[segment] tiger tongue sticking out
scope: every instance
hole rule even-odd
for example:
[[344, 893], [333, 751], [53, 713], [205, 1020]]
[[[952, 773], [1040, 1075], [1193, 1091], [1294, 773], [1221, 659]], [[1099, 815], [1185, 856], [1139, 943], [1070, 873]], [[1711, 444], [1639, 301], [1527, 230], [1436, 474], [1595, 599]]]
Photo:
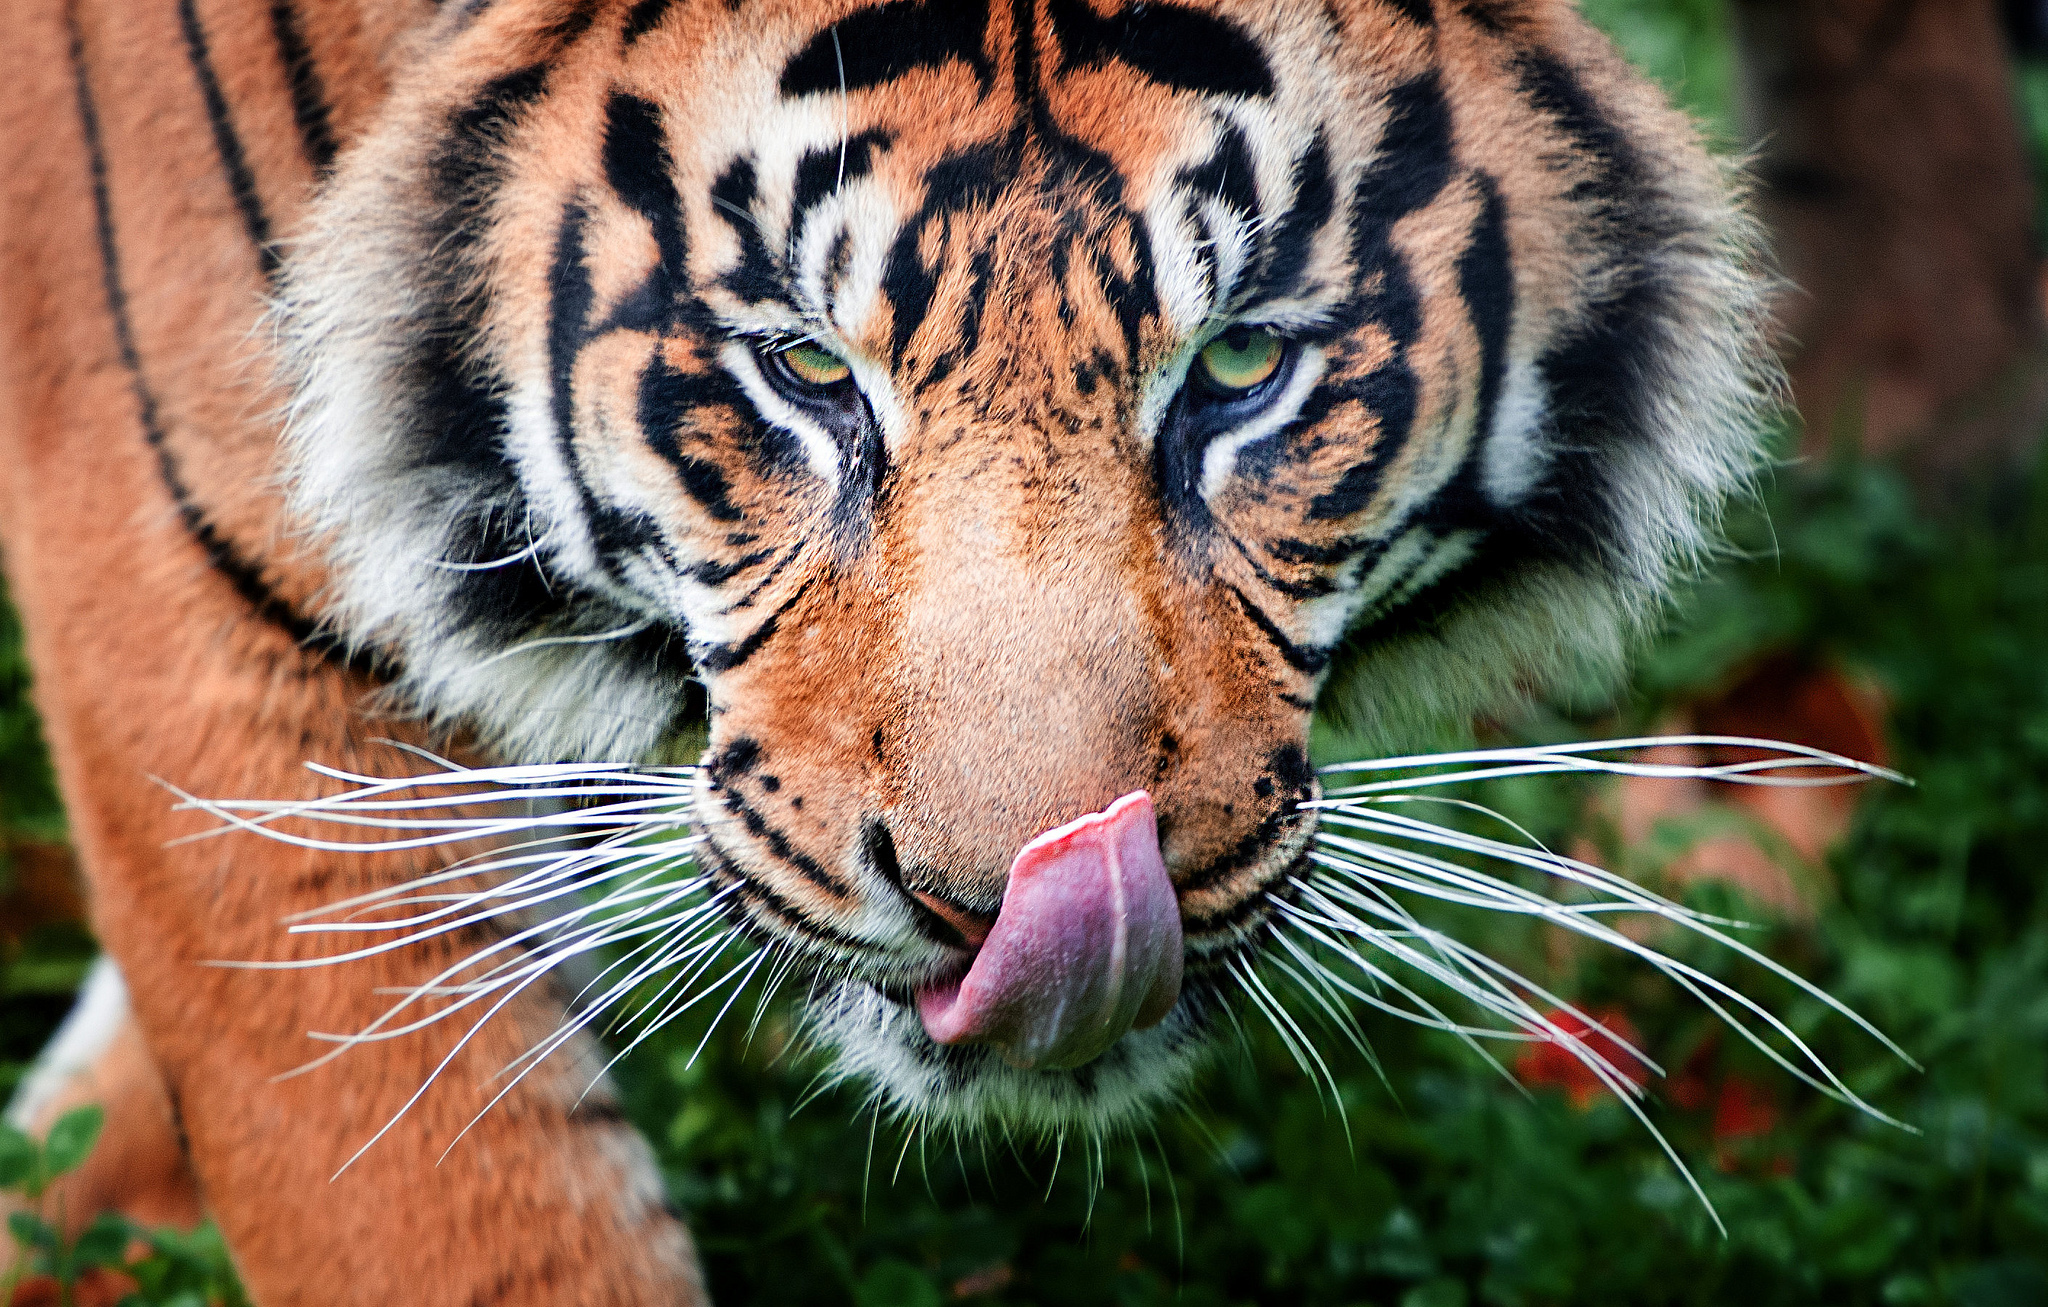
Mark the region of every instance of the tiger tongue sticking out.
[[1145, 790], [1115, 800], [1107, 809], [1037, 835], [1015, 856], [999, 915], [965, 976], [925, 986], [915, 996], [925, 1030], [938, 1044], [988, 1043], [1012, 1065], [1026, 1069], [1072, 1068], [1093, 1060], [1129, 1031], [1156, 1025], [1175, 1005], [1181, 984], [1183, 943], [1178, 903], [1160, 852], [1153, 806]]

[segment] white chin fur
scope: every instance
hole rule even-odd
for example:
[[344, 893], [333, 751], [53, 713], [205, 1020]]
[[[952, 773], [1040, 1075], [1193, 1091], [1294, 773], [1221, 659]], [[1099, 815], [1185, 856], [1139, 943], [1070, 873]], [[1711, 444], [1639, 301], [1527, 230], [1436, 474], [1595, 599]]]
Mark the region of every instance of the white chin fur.
[[864, 1081], [901, 1120], [975, 1136], [987, 1130], [1057, 1137], [1074, 1131], [1095, 1138], [1124, 1135], [1156, 1116], [1160, 1107], [1182, 1095], [1214, 1046], [1202, 1013], [1213, 999], [1191, 988], [1160, 1025], [1126, 1035], [1097, 1060], [1073, 1071], [1025, 1071], [1007, 1065], [992, 1049], [981, 1046], [940, 1047], [931, 1040], [914, 1012], [858, 980], [840, 980], [822, 984], [803, 1009], [806, 1031], [832, 1055], [834, 1081]]

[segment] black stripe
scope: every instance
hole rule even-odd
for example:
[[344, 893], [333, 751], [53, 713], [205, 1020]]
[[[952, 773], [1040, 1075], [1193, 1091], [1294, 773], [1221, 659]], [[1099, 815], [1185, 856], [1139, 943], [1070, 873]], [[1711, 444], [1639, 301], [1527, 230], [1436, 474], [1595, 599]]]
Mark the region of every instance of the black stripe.
[[752, 207], [760, 189], [755, 158], [744, 156], [735, 159], [714, 181], [711, 192], [714, 211], [732, 229], [741, 251], [739, 262], [720, 278], [720, 284], [745, 301], [787, 303], [777, 259], [767, 245]]
[[751, 608], [755, 602], [803, 552], [805, 541], [801, 537], [787, 548], [763, 577], [740, 599], [731, 605], [729, 611], [736, 612]]
[[[1327, 596], [1335, 590], [1335, 583], [1324, 575], [1315, 575], [1305, 582], [1289, 581], [1276, 576], [1255, 557], [1248, 546], [1232, 532], [1226, 531], [1221, 532], [1250, 568], [1261, 583], [1286, 598], [1303, 601]], [[1347, 551], [1339, 557], [1339, 561], [1351, 557], [1351, 552]]]
[[1378, 418], [1379, 430], [1366, 459], [1347, 471], [1336, 487], [1311, 501], [1311, 520], [1343, 520], [1363, 510], [1377, 492], [1384, 467], [1410, 436], [1419, 405], [1420, 384], [1406, 355], [1422, 329], [1421, 296], [1392, 240], [1393, 227], [1404, 217], [1434, 202], [1451, 180], [1454, 163], [1450, 111], [1437, 76], [1433, 72], [1399, 85], [1388, 97], [1389, 116], [1374, 164], [1356, 187], [1352, 217], [1353, 297], [1338, 315], [1347, 333], [1370, 321], [1387, 332], [1395, 349], [1386, 363], [1360, 380], [1320, 388], [1304, 405], [1300, 423], [1309, 428], [1340, 404], [1359, 400]]
[[727, 918], [751, 938], [762, 938], [763, 924], [745, 912], [745, 905], [750, 902], [793, 933], [825, 947], [856, 955], [869, 954], [870, 947], [861, 941], [809, 920], [802, 912], [770, 888], [758, 882], [737, 866], [728, 854], [707, 839], [700, 855], [706, 869], [725, 886], [731, 887], [728, 900], [736, 906]]
[[630, 47], [660, 23], [672, 6], [673, 0], [639, 0], [629, 12], [622, 34], [623, 43]]
[[1481, 346], [1482, 372], [1480, 386], [1479, 429], [1482, 437], [1490, 431], [1505, 373], [1507, 345], [1515, 303], [1514, 273], [1506, 227], [1506, 204], [1494, 179], [1480, 174], [1475, 180], [1484, 201], [1481, 216], [1458, 263], [1460, 288]]
[[274, 279], [281, 259], [273, 243], [270, 223], [212, 63], [205, 33], [196, 10], [196, 0], [179, 0], [179, 17], [187, 52], [204, 101], [213, 135], [227, 181], [266, 280]]
[[1299, 671], [1312, 675], [1320, 672], [1330, 662], [1331, 652], [1297, 645], [1254, 603], [1234, 586], [1229, 586], [1230, 591], [1246, 614], [1266, 637], [1287, 664]]
[[306, 155], [316, 173], [324, 175], [331, 168], [337, 149], [331, 126], [324, 84], [304, 33], [298, 13], [291, 0], [273, 0], [270, 12], [274, 34], [289, 83], [295, 119]]
[[1520, 0], [1462, 0], [1460, 10], [1464, 16], [1489, 33], [1496, 36], [1505, 35], [1523, 23], [1525, 16]]
[[1311, 866], [1311, 844], [1278, 872], [1247, 892], [1233, 904], [1211, 913], [1182, 915], [1185, 938], [1198, 943], [1200, 935], [1218, 933], [1240, 926], [1252, 918], [1271, 912], [1275, 900], [1287, 898], [1286, 882], [1303, 873]]
[[1435, 19], [1430, 0], [1382, 0], [1382, 2], [1413, 23], [1426, 28], [1434, 27]]
[[1288, 208], [1275, 225], [1263, 248], [1263, 264], [1253, 294], [1256, 299], [1292, 298], [1306, 293], [1303, 280], [1316, 240], [1335, 213], [1336, 193], [1326, 138], [1320, 130], [1309, 147], [1292, 168], [1292, 198]]
[[1666, 247], [1691, 242], [1700, 250], [1712, 250], [1712, 234], [1698, 229], [1684, 209], [1652, 188], [1650, 171], [1631, 141], [1565, 64], [1544, 55], [1518, 60], [1522, 96], [1553, 121], [1567, 141], [1563, 154], [1591, 168], [1571, 192], [1606, 259], [1602, 273], [1610, 289], [1591, 309], [1587, 323], [1540, 358], [1536, 367], [1548, 393], [1550, 420], [1570, 437], [1553, 449], [1542, 484], [1511, 512], [1500, 513], [1481, 545], [1456, 571], [1457, 586], [1436, 583], [1374, 628], [1375, 638], [1433, 637], [1458, 610], [1489, 604], [1516, 590], [1531, 565], [1560, 563], [1593, 580], [1603, 565], [1619, 570], [1632, 562], [1613, 556], [1626, 537], [1616, 526], [1625, 509], [1612, 501], [1612, 477], [1625, 448], [1647, 444], [1659, 418], [1646, 408], [1663, 356], [1691, 345], [1674, 334], [1681, 320], [1655, 264]]
[[882, 288], [892, 310], [892, 362], [900, 368], [912, 338], [929, 314], [938, 285], [937, 271], [927, 266], [920, 248], [927, 228], [945, 223], [948, 215], [991, 203], [1007, 178], [1015, 175], [1017, 160], [1015, 141], [976, 144], [945, 156], [924, 173], [925, 197], [918, 211], [903, 223], [885, 266]]
[[606, 323], [594, 330], [598, 333], [618, 329], [663, 333], [685, 323], [708, 335], [717, 330], [711, 312], [687, 287], [688, 242], [661, 110], [648, 100], [617, 93], [609, 100], [603, 156], [607, 182], [623, 201], [647, 218], [655, 240], [658, 259], [643, 284], [622, 298]]
[[771, 639], [776, 632], [780, 618], [805, 596], [812, 582], [806, 581], [789, 598], [767, 617], [744, 639], [736, 644], [709, 645], [696, 660], [697, 665], [708, 672], [720, 673], [732, 670], [745, 663]]
[[101, 125], [90, 82], [75, 4], [67, 4], [65, 12], [77, 103], [89, 164], [97, 241], [102, 262], [102, 285], [120, 357], [129, 378], [145, 440], [156, 455], [159, 474], [185, 527], [215, 569], [258, 617], [279, 627], [300, 644], [339, 666], [386, 676], [391, 670], [373, 655], [344, 656], [334, 635], [272, 592], [256, 566], [243, 558], [230, 541], [221, 536], [184, 482], [178, 462], [168, 446], [156, 397], [148, 382], [134, 338], [120, 260]]
[[1240, 219], [1258, 226], [1259, 210], [1255, 168], [1249, 143], [1243, 131], [1235, 123], [1225, 123], [1216, 147], [1204, 163], [1179, 171], [1175, 183], [1184, 193], [1184, 217], [1199, 233], [1195, 252], [1204, 265], [1204, 278], [1211, 285], [1212, 297], [1222, 295], [1224, 288], [1217, 284], [1217, 260], [1216, 241], [1203, 211], [1208, 200], [1218, 200]]
[[766, 846], [772, 856], [792, 868], [807, 881], [837, 898], [846, 898], [851, 891], [847, 885], [809, 855], [795, 848], [783, 832], [769, 824], [759, 812], [739, 797], [735, 791], [727, 786], [720, 801], [724, 808], [738, 818], [743, 828]]
[[806, 465], [800, 436], [778, 425], [759, 420], [738, 382], [701, 348], [698, 360], [704, 371], [687, 372], [670, 365], [662, 349], [654, 349], [638, 383], [637, 415], [643, 435], [657, 454], [672, 464], [685, 491], [719, 522], [741, 522], [744, 510], [732, 500], [726, 469], [715, 461], [691, 454], [684, 448], [684, 436], [697, 432], [693, 417], [702, 409], [724, 409], [746, 427], [743, 441], [748, 458], [758, 475], [770, 479]]
[[807, 151], [798, 163], [795, 173], [790, 230], [797, 234], [792, 243], [800, 243], [802, 225], [811, 210], [845, 184], [865, 177], [872, 169], [875, 155], [894, 143], [893, 133], [878, 128], [866, 130], [845, 139], [837, 146]]
[[991, 85], [994, 70], [984, 48], [988, 21], [987, 0], [930, 0], [926, 3], [896, 0], [860, 11], [821, 31], [785, 66], [778, 86], [784, 97], [857, 90], [881, 85], [920, 68], [936, 69], [956, 60], [972, 68], [984, 91]]
[[531, 554], [524, 493], [501, 445], [509, 421], [501, 385], [477, 363], [483, 304], [472, 288], [489, 272], [481, 247], [503, 179], [502, 146], [523, 113], [547, 88], [547, 67], [535, 64], [488, 81], [469, 102], [449, 113], [426, 169], [435, 204], [419, 247], [430, 254], [419, 274], [423, 303], [410, 329], [402, 382], [415, 436], [407, 471], [461, 510], [449, 529], [448, 560], [472, 563], [525, 555], [517, 564], [464, 573], [461, 585], [451, 590], [454, 623], [500, 645], [544, 627], [568, 606], [567, 588]]
[[1216, 15], [1169, 3], [1130, 4], [1111, 16], [1102, 18], [1083, 0], [1049, 0], [1048, 11], [1063, 49], [1066, 69], [1118, 61], [1161, 85], [1204, 94], [1271, 97], [1275, 88], [1271, 70], [1258, 44], [1238, 25]]
[[660, 525], [647, 513], [623, 509], [601, 500], [585, 478], [576, 441], [574, 391], [574, 370], [588, 336], [586, 326], [596, 297], [585, 261], [584, 231], [589, 218], [588, 211], [572, 203], [560, 223], [550, 281], [548, 331], [551, 407], [558, 452], [576, 490], [598, 563], [612, 581], [625, 585], [617, 560], [633, 554], [666, 552]]

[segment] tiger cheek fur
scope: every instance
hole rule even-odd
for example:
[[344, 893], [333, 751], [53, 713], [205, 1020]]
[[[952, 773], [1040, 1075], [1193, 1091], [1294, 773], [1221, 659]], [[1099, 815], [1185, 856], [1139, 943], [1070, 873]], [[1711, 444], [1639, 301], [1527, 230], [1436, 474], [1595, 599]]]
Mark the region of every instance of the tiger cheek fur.
[[[342, 161], [286, 266], [281, 323], [298, 406], [288, 437], [298, 510], [331, 541], [338, 622], [402, 666], [399, 688], [430, 715], [475, 726], [510, 757], [647, 758], [704, 712], [711, 738], [695, 806], [709, 864], [741, 918], [827, 976], [816, 1011], [845, 1071], [873, 1075], [901, 1107], [958, 1121], [1119, 1122], [1184, 1082], [1214, 999], [1201, 978], [1245, 953], [1312, 836], [1308, 720], [1320, 708], [1384, 739], [1612, 662], [1755, 464], [1752, 421], [1772, 381], [1758, 343], [1762, 286], [1728, 177], [1565, 3], [1108, 4], [1095, 0], [811, 6], [506, 2], [438, 21], [374, 131]], [[1129, 1035], [1090, 1069], [1032, 1077], [924, 1037], [905, 995], [959, 962], [1003, 901], [1010, 862], [1035, 835], [1147, 789], [1184, 926], [1191, 987], [1167, 1023]]]

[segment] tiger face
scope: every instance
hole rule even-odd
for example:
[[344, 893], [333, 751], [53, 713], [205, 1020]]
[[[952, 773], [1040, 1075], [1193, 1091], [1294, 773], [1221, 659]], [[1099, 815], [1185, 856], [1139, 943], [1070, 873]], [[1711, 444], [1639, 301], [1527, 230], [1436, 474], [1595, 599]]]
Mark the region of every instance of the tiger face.
[[1323, 0], [1121, 4], [1109, 0], [503, 3], [444, 16], [378, 126], [345, 157], [289, 258], [282, 312], [296, 504], [329, 544], [339, 626], [392, 657], [412, 702], [524, 759], [648, 758], [701, 719], [709, 730], [694, 819], [735, 914], [818, 976], [811, 1015], [841, 1064], [925, 1119], [1116, 1126], [1183, 1083], [1200, 1058], [1226, 965], [1254, 950], [1312, 835], [1309, 720], [1322, 709], [1384, 740], [1613, 660], [1754, 462], [1754, 415], [1768, 384], [1747, 223], [1691, 131], [1562, 3]]

